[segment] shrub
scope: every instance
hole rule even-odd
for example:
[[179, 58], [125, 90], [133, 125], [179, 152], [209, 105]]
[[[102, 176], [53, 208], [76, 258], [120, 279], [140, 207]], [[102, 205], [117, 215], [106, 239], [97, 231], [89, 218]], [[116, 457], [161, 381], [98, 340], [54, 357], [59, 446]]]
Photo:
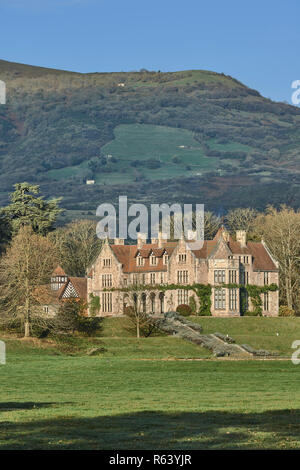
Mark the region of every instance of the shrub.
[[84, 333], [88, 336], [91, 336], [97, 333], [101, 328], [102, 318], [96, 317], [92, 317], [78, 316], [77, 325], [77, 330], [80, 332]]
[[283, 305], [279, 307], [279, 316], [285, 317], [294, 316], [295, 316], [295, 311], [287, 306], [285, 305]]
[[176, 310], [180, 315], [185, 316], [190, 316], [192, 312], [192, 310], [190, 306], [185, 304], [182, 304], [178, 306]]
[[197, 313], [198, 316], [212, 316], [211, 312], [207, 310], [203, 309], [201, 311], [200, 309]]
[[260, 310], [259, 309], [255, 309], [251, 311], [246, 311], [244, 315], [245, 316], [262, 316], [262, 314]]
[[149, 169], [156, 169], [160, 168], [161, 165], [159, 160], [155, 159], [149, 159], [147, 160], [146, 161], [146, 167]]
[[100, 297], [98, 296], [93, 296], [95, 295], [91, 293], [90, 296], [90, 304], [89, 304], [91, 315], [93, 316], [99, 313], [100, 311], [101, 306], [100, 303]]
[[69, 332], [73, 333], [76, 331], [87, 334], [89, 336], [99, 331], [101, 325], [102, 319], [94, 316], [88, 317], [85, 315], [87, 306], [86, 303], [81, 300], [70, 299], [62, 303], [56, 316], [53, 323], [53, 332]]

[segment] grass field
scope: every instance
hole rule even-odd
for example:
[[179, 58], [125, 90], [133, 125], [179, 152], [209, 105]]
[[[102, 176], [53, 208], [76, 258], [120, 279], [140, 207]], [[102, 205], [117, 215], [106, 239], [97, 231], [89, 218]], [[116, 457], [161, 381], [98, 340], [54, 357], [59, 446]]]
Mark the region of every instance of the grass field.
[[[259, 361], [235, 361], [211, 359], [210, 354], [201, 348], [174, 337], [158, 336], [137, 340], [128, 329], [127, 319], [105, 319], [101, 335], [96, 338], [72, 338], [59, 344], [46, 340], [26, 341], [0, 335], [7, 343], [7, 364], [0, 367], [1, 380], [0, 395], [0, 449], [207, 449], [300, 448], [300, 397], [299, 390], [300, 368], [287, 360]], [[246, 338], [251, 345], [254, 334], [259, 337], [263, 347], [275, 345], [272, 339], [273, 332], [278, 329], [283, 338], [279, 349], [285, 352], [299, 330], [298, 319], [263, 319], [259, 318], [229, 319], [200, 318], [206, 332], [219, 331]], [[100, 356], [87, 356], [86, 351], [93, 346], [102, 347]]]
[[[101, 155], [111, 155], [119, 160], [114, 165], [115, 171], [108, 174], [100, 171], [96, 174], [95, 179], [97, 183], [108, 181], [112, 184], [118, 184], [133, 181], [138, 173], [151, 180], [174, 178], [188, 174], [193, 175], [218, 168], [219, 158], [205, 157], [201, 145], [195, 140], [192, 131], [164, 126], [138, 124], [118, 125], [114, 130], [115, 138], [101, 149]], [[48, 176], [55, 179], [62, 179], [74, 176], [86, 176], [88, 169], [88, 162], [86, 161], [80, 165], [47, 171]], [[149, 159], [156, 159], [160, 161], [162, 167], [155, 169], [150, 169], [145, 166], [137, 168], [131, 166], [130, 162], [135, 160], [144, 161]], [[180, 160], [176, 163], [171, 161], [174, 156]], [[188, 164], [191, 170], [185, 169]]]

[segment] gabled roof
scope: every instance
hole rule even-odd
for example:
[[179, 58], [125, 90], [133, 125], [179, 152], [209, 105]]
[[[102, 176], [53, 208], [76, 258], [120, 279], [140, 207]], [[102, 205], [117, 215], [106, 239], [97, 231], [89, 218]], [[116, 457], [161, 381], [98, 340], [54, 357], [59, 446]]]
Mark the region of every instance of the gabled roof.
[[220, 237], [223, 236], [221, 237], [228, 236], [230, 240], [231, 236], [224, 226], [223, 224], [218, 230], [213, 239], [214, 240], [219, 240]]
[[56, 290], [51, 289], [51, 285], [42, 285], [37, 287], [34, 293], [34, 296], [36, 299], [40, 304], [51, 305], [59, 304], [61, 294], [63, 291], [66, 284], [64, 284], [60, 289]]
[[219, 237], [216, 241], [214, 248], [211, 251], [208, 257], [213, 257], [217, 253], [220, 246], [223, 245], [227, 253], [227, 256], [231, 256], [233, 254], [229, 246], [229, 243], [225, 241], [226, 240], [222, 237]]
[[263, 270], [272, 271], [277, 271], [278, 269], [268, 252], [264, 246], [263, 243], [251, 242], [249, 240], [248, 245], [247, 243], [250, 252], [254, 258], [253, 267], [256, 270], [260, 270], [265, 271]]
[[60, 291], [60, 296], [59, 294], [59, 299], [66, 298], [65, 296], [68, 292], [69, 290], [69, 295], [67, 295], [67, 298], [80, 298], [84, 300], [88, 299], [87, 298], [87, 280], [86, 278], [76, 277], [70, 277], [67, 282]]
[[[111, 248], [117, 259], [122, 265], [124, 273], [137, 272], [146, 272], [165, 271], [167, 270], [167, 266], [163, 264], [163, 254], [165, 253], [170, 256], [177, 244], [177, 242], [168, 242], [164, 243], [162, 248], [158, 248], [158, 244], [144, 244], [140, 249], [135, 245], [110, 245]], [[136, 257], [139, 252], [145, 261], [143, 266], [136, 266]], [[157, 264], [154, 266], [150, 265], [149, 258], [151, 251], [157, 258]]]
[[59, 264], [55, 269], [52, 274], [52, 277], [61, 276], [67, 276], [67, 275], [63, 269]]
[[[148, 272], [163, 271], [167, 271], [167, 265], [163, 264], [163, 256], [166, 252], [170, 257], [180, 242], [176, 241], [174, 242], [164, 242], [160, 248], [157, 243], [144, 244], [139, 248], [135, 245], [109, 245], [112, 252], [118, 262], [122, 265], [122, 269], [125, 274], [130, 273]], [[244, 247], [239, 242], [235, 241], [227, 231], [225, 227], [221, 227], [215, 236], [212, 240], [205, 240], [201, 249], [191, 250], [195, 257], [202, 260], [207, 260], [214, 252], [220, 243], [224, 243], [228, 249], [228, 255], [249, 255], [253, 257], [253, 266], [254, 270], [272, 270], [277, 271], [278, 269], [268, 251], [263, 243], [248, 242]], [[150, 265], [150, 261], [149, 257], [152, 252], [157, 257], [157, 264], [154, 266]], [[139, 255], [144, 258], [144, 262], [142, 266], [137, 265], [136, 258]], [[192, 248], [194, 242], [189, 240], [188, 244]], [[90, 270], [89, 276], [93, 276], [93, 269]]]
[[[246, 246], [242, 246], [239, 242], [235, 241], [229, 234], [228, 241], [229, 242], [225, 242], [230, 250], [234, 255], [249, 255], [253, 257], [253, 270], [277, 271], [278, 269], [268, 252], [263, 243], [251, 242], [252, 241], [247, 242]], [[203, 246], [200, 250], [192, 250], [197, 259], [206, 259], [210, 257], [217, 246], [221, 237], [223, 237], [224, 231], [226, 231], [225, 227], [221, 227], [218, 231], [213, 240], [208, 240], [204, 241]], [[192, 242], [189, 242], [189, 245], [192, 246]]]

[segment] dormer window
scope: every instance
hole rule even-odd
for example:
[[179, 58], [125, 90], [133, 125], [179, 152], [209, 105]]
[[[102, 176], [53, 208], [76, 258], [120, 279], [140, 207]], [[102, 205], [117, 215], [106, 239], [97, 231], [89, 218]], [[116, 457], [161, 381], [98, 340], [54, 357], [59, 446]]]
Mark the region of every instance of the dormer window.
[[136, 265], [139, 266], [143, 266], [144, 264], [144, 260], [140, 254], [136, 257]]
[[186, 254], [179, 254], [179, 263], [185, 263], [186, 261]]
[[156, 256], [152, 254], [151, 253], [150, 260], [150, 265], [155, 266], [156, 264]]

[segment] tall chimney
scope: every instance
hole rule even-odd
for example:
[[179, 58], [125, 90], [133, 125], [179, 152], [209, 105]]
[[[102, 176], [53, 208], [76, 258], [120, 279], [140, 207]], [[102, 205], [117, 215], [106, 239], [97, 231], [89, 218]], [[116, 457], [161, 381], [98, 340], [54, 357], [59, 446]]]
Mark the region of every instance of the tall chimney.
[[236, 241], [240, 243], [243, 248], [244, 246], [245, 248], [246, 244], [247, 235], [245, 230], [240, 230], [236, 231]]

